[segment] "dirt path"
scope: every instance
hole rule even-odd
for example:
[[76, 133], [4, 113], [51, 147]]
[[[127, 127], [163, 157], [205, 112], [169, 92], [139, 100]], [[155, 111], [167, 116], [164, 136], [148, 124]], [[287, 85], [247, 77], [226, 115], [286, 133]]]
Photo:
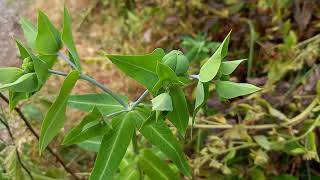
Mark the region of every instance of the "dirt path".
[[26, 10], [26, 1], [24, 0], [0, 0], [0, 66], [14, 66], [19, 65], [20, 61], [17, 57], [17, 50], [15, 46], [15, 44], [12, 38], [13, 37], [15, 36], [20, 38], [22, 32], [20, 28], [19, 22], [19, 18]]

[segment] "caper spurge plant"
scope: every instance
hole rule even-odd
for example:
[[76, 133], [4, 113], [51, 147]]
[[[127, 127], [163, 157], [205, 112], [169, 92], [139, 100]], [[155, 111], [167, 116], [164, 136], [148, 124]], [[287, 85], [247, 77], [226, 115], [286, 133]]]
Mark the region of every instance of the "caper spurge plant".
[[[100, 180], [110, 179], [117, 175], [118, 168], [124, 156], [131, 141], [136, 153], [134, 162], [137, 166], [131, 165], [131, 170], [138, 179], [144, 176], [148, 176], [152, 179], [179, 179], [178, 175], [157, 155], [147, 147], [143, 147], [144, 142], [138, 146], [137, 135], [142, 135], [146, 141], [160, 149], [177, 167], [183, 176], [192, 177], [187, 159], [179, 142], [166, 121], [170, 121], [181, 138], [185, 137], [188, 126], [192, 127], [197, 112], [206, 102], [209, 96], [208, 85], [214, 83], [218, 94], [223, 100], [256, 92], [261, 89], [253, 85], [228, 81], [230, 75], [243, 60], [225, 61], [227, 55], [230, 33], [226, 37], [219, 47], [201, 68], [198, 75], [188, 75], [189, 59], [180, 51], [174, 50], [166, 54], [163, 49], [157, 48], [152, 53], [143, 55], [116, 55], [106, 54], [106, 57], [124, 73], [144, 86], [146, 90], [136, 101], [130, 102], [127, 97], [115, 93], [94, 79], [82, 72], [80, 60], [72, 37], [71, 18], [66, 8], [64, 8], [63, 19], [63, 27], [60, 33], [43, 12], [39, 12], [37, 26], [24, 18], [20, 20], [27, 42], [26, 46], [17, 39], [16, 42], [23, 64], [21, 68], [11, 67], [0, 67], [0, 89], [9, 91], [10, 109], [14, 108], [19, 101], [30, 98], [40, 90], [51, 74], [66, 76], [58, 95], [47, 112], [42, 124], [39, 143], [39, 152], [44, 151], [48, 145], [64, 126], [66, 107], [70, 106], [88, 112], [81, 122], [70, 130], [65, 136], [62, 145], [66, 146], [79, 143], [97, 137], [102, 137], [100, 148], [89, 179]], [[188, 85], [190, 81], [197, 81], [195, 104], [193, 112], [193, 120], [189, 124], [189, 111], [183, 88]], [[78, 80], [84, 80], [101, 89], [105, 93], [97, 93], [77, 95], [69, 95]], [[73, 70], [67, 73], [51, 69], [58, 58], [67, 62]], [[148, 94], [152, 94], [151, 106], [143, 104], [145, 98]], [[63, 54], [62, 47], [65, 47], [67, 55]]]

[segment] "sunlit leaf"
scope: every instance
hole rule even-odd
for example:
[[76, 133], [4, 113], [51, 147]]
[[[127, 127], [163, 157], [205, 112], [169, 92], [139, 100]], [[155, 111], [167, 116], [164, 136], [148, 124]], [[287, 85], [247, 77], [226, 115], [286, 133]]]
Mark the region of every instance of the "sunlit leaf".
[[208, 82], [212, 80], [217, 74], [219, 70], [221, 63], [223, 59], [227, 54], [228, 50], [228, 46], [231, 32], [229, 32], [229, 33], [226, 37], [222, 43], [212, 56], [209, 59], [201, 68], [200, 71], [199, 78], [201, 82]]
[[152, 110], [155, 111], [171, 111], [173, 110], [171, 97], [170, 96], [168, 93], [162, 93], [151, 100], [152, 104]]
[[242, 60], [226, 61], [222, 62], [221, 64], [221, 68], [220, 70], [223, 75], [230, 75], [239, 65], [241, 63], [247, 59], [240, 59]]
[[20, 77], [23, 75], [23, 70], [19, 68], [13, 67], [0, 67], [0, 85], [2, 84], [6, 84], [11, 83], [15, 81]]
[[37, 28], [33, 23], [24, 17], [21, 17], [20, 19], [20, 23], [23, 30], [24, 36], [28, 43], [31, 48], [34, 49], [35, 47], [35, 42], [37, 34], [38, 29]]
[[158, 75], [157, 77], [156, 71], [157, 61], [160, 61], [164, 55], [165, 54], [163, 50], [159, 48], [156, 48], [152, 53], [144, 55], [106, 55], [117, 67], [127, 75], [139, 82], [149, 89], [151, 91], [154, 86], [158, 80]]
[[65, 118], [65, 114], [68, 97], [80, 76], [80, 73], [77, 71], [71, 71], [65, 79], [61, 88], [58, 96], [54, 102], [49, 109], [44, 120], [43, 121], [40, 133], [39, 145], [39, 149], [41, 153], [58, 133], [63, 126], [64, 124]]
[[200, 109], [206, 102], [207, 99], [209, 95], [209, 84], [207, 83], [203, 83], [199, 81], [198, 82], [196, 89], [196, 98], [194, 111], [193, 113], [192, 124], [194, 124], [195, 117], [197, 113]]
[[[109, 94], [103, 93], [95, 93], [91, 94], [71, 95], [68, 100], [68, 106], [87, 112], [88, 112], [94, 108], [95, 106], [101, 111], [103, 115], [107, 115], [111, 113], [119, 111], [123, 109], [123, 106], [111, 96]], [[126, 102], [129, 101], [127, 97], [122, 96], [121, 98]]]
[[61, 35], [61, 39], [64, 44], [67, 48], [72, 57], [72, 59], [76, 66], [79, 71], [81, 71], [80, 57], [79, 56], [76, 49], [73, 38], [72, 34], [71, 19], [71, 18], [68, 11], [66, 7], [64, 7], [63, 20], [63, 29]]
[[185, 132], [189, 122], [189, 113], [186, 99], [183, 91], [181, 87], [175, 86], [174, 86], [170, 88], [170, 94], [172, 101], [173, 107], [173, 111], [169, 112], [168, 114], [168, 118], [178, 130], [181, 135], [184, 136], [185, 134]]
[[37, 80], [37, 75], [34, 73], [27, 73], [29, 74], [25, 74], [20, 77], [15, 81], [11, 83], [5, 84], [1, 86], [0, 85], [0, 90], [3, 89], [8, 89], [9, 91], [18, 92], [32, 92], [36, 90], [37, 88], [38, 83]]
[[39, 11], [38, 16], [38, 30], [36, 39], [35, 44], [37, 51], [41, 54], [48, 55], [52, 55], [57, 53], [61, 46], [61, 41], [59, 32], [50, 21], [46, 15], [43, 12]]
[[219, 96], [228, 99], [235, 98], [235, 97], [247, 95], [258, 91], [262, 89], [251, 84], [245, 83], [237, 83], [229, 81], [218, 81], [216, 85], [216, 89]]

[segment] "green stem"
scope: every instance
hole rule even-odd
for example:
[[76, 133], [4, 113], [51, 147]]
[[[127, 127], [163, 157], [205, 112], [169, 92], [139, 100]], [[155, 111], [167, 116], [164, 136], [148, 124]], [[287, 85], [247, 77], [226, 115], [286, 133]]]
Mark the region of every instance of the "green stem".
[[147, 90], [145, 90], [143, 94], [131, 105], [130, 110], [132, 110], [141, 103], [148, 94], [150, 92]]
[[[121, 98], [108, 88], [94, 79], [85, 74], [81, 74], [80, 77], [81, 79], [85, 80], [98, 87], [105, 92], [111, 96], [117, 101], [126, 109], [128, 109], [128, 104]], [[64, 76], [67, 76], [67, 73], [54, 70], [49, 69], [48, 72], [52, 73], [53, 74]]]
[[110, 95], [116, 100], [125, 108], [127, 109], [128, 108], [128, 104], [121, 98], [112, 91], [105, 86], [94, 79], [84, 74], [82, 74], [80, 75], [81, 79], [85, 80], [93, 84], [101, 89]]

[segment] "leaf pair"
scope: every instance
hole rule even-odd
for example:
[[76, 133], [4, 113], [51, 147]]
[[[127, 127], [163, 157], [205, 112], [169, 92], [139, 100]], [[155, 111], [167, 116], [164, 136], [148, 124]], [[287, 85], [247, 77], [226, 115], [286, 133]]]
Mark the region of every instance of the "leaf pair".
[[98, 136], [102, 136], [108, 132], [111, 128], [111, 126], [107, 120], [105, 119], [100, 111], [97, 107], [94, 107], [92, 111], [87, 115], [84, 118], [76, 127], [72, 128], [69, 132], [65, 137], [62, 143], [62, 145], [66, 145], [77, 144], [86, 140], [91, 139]]
[[[121, 160], [124, 156], [136, 128], [140, 129], [140, 133], [153, 144], [159, 148], [173, 161], [186, 176], [191, 176], [190, 170], [181, 148], [171, 131], [165, 124], [163, 121], [160, 121], [144, 127], [140, 128], [150, 113], [150, 111], [141, 109], [124, 113], [112, 119], [112, 129], [108, 134], [104, 135], [97, 158], [90, 179], [98, 180], [101, 179], [110, 179], [115, 173], [119, 165]], [[154, 159], [154, 156], [147, 154], [148, 157], [144, 157], [145, 159], [140, 158], [142, 162], [148, 159]]]

